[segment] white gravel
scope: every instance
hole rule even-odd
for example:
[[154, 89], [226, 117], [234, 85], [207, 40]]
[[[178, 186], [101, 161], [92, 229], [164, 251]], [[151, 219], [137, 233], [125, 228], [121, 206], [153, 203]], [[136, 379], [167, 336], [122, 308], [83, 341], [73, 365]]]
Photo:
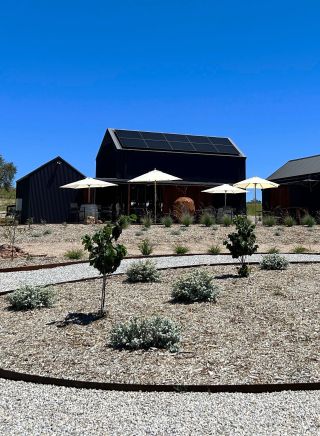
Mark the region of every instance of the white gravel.
[[[28, 271], [8, 272], [10, 273], [0, 272], [0, 292], [16, 289], [22, 285], [28, 284], [33, 285], [46, 285], [88, 278], [99, 277], [99, 272], [87, 263], [78, 263], [78, 264]], [[193, 255], [195, 256], [156, 257], [152, 258], [158, 268], [168, 268], [175, 267], [217, 264], [227, 264], [237, 261], [228, 255]], [[283, 254], [290, 262], [320, 262], [320, 255], [316, 254]], [[137, 259], [124, 259], [115, 274], [125, 272], [129, 265]], [[256, 254], [250, 257], [250, 263], [259, 263], [264, 255]]]
[[122, 435], [251, 435], [320, 435], [320, 391], [284, 392], [267, 394], [193, 393], [154, 393], [83, 390], [19, 382], [0, 380], [0, 435]]

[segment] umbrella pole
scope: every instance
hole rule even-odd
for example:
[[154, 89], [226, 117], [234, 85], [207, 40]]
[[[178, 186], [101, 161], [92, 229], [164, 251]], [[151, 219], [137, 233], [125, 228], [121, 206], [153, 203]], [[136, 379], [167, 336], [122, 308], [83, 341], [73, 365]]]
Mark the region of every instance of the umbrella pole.
[[227, 194], [225, 191], [225, 200], [224, 207], [226, 210], [226, 202], [227, 198]]
[[256, 184], [253, 186], [255, 186], [254, 189], [254, 202], [255, 218], [255, 224], [257, 224], [257, 218], [256, 205], [257, 207], [256, 200]]
[[88, 188], [88, 204], [90, 204], [90, 185]]
[[156, 225], [156, 205], [157, 197], [157, 193], [156, 180], [154, 183], [154, 222]]

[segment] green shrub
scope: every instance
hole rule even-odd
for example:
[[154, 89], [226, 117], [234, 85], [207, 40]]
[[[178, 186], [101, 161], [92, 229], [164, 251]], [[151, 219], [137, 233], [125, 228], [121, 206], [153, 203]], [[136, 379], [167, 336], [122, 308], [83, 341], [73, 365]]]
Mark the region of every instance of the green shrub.
[[49, 235], [52, 234], [52, 230], [51, 229], [47, 229], [46, 230], [45, 229], [43, 233], [44, 237], [45, 235]]
[[77, 260], [81, 259], [84, 255], [84, 254], [83, 250], [79, 249], [71, 249], [66, 252], [64, 256], [65, 257], [72, 260]]
[[167, 349], [172, 352], [178, 351], [178, 346], [180, 339], [180, 329], [174, 322], [169, 319], [157, 316], [152, 318], [139, 320], [136, 318], [131, 319], [128, 323], [121, 323], [111, 329], [110, 344], [113, 348], [120, 349], [147, 349], [152, 348]]
[[183, 255], [187, 253], [189, 250], [189, 248], [188, 247], [177, 244], [174, 248], [174, 252], [179, 255]]
[[187, 213], [182, 214], [182, 215], [180, 219], [180, 223], [186, 227], [188, 227], [193, 223], [194, 219], [194, 218], [191, 214]]
[[15, 310], [26, 310], [45, 307], [52, 307], [54, 300], [54, 293], [52, 288], [46, 287], [34, 286], [26, 285], [16, 290], [8, 296], [8, 300], [11, 306]]
[[200, 224], [205, 225], [203, 226], [209, 227], [215, 224], [215, 217], [211, 214], [207, 212], [205, 212], [201, 214], [200, 219]]
[[135, 237], [136, 235], [138, 237], [143, 235], [144, 233], [142, 231], [138, 231], [135, 233]]
[[284, 218], [283, 223], [284, 225], [288, 227], [292, 227], [292, 226], [296, 225], [296, 221], [295, 220], [292, 216], [288, 215]]
[[310, 215], [308, 214], [306, 215], [302, 218], [302, 224], [307, 226], [309, 227], [313, 227], [316, 223], [315, 219]]
[[217, 225], [213, 225], [212, 228], [213, 231], [217, 231], [219, 228], [219, 226]]
[[130, 218], [128, 215], [120, 215], [120, 217], [118, 219], [118, 225], [123, 229], [125, 229], [129, 227], [130, 223], [131, 223]]
[[279, 253], [279, 249], [276, 247], [272, 247], [266, 252], [269, 254], [277, 254]]
[[162, 217], [161, 222], [165, 227], [170, 228], [172, 226], [173, 222], [173, 220], [171, 216], [169, 215], [165, 215], [167, 216]]
[[262, 261], [260, 262], [260, 266], [262, 269], [269, 270], [282, 270], [286, 269], [289, 263], [286, 258], [276, 253], [272, 253], [274, 254], [268, 254], [262, 257]]
[[140, 250], [141, 253], [145, 256], [147, 256], [151, 254], [153, 250], [153, 246], [147, 238], [141, 241], [138, 246]]
[[149, 229], [151, 227], [152, 223], [152, 218], [148, 215], [144, 216], [141, 220], [141, 222], [144, 227], [144, 228]]
[[129, 215], [130, 223], [136, 223], [138, 220], [138, 216], [135, 214], [131, 214]]
[[126, 272], [127, 278], [129, 282], [156, 282], [160, 280], [160, 273], [157, 269], [155, 263], [149, 260], [144, 261], [138, 261], [131, 264], [128, 268]]
[[211, 301], [215, 302], [217, 296], [219, 292], [219, 288], [213, 283], [214, 277], [206, 271], [200, 270], [184, 276], [179, 278], [174, 284], [172, 290], [172, 298], [174, 301], [190, 303], [198, 301]]
[[213, 246], [209, 247], [208, 252], [209, 254], [214, 255], [219, 255], [221, 251], [220, 247], [217, 245], [211, 245]]
[[37, 238], [42, 236], [41, 233], [37, 232], [35, 232], [31, 234], [32, 237]]
[[269, 216], [264, 216], [263, 219], [263, 225], [267, 227], [271, 227], [275, 225], [276, 225], [276, 218], [272, 215], [267, 215]]
[[305, 253], [309, 251], [306, 247], [299, 245], [297, 246], [295, 246], [292, 251], [295, 254], [301, 254]]
[[223, 243], [229, 250], [233, 258], [239, 259], [241, 265], [238, 271], [239, 276], [244, 277], [248, 277], [250, 271], [247, 262], [247, 257], [253, 254], [257, 251], [258, 247], [255, 243], [256, 237], [254, 233], [255, 225], [250, 223], [245, 216], [241, 216], [234, 217], [234, 223], [236, 227], [236, 231], [227, 235], [229, 240], [225, 240]]
[[232, 222], [232, 218], [228, 215], [224, 215], [222, 218], [222, 224], [226, 227], [227, 227], [231, 226]]

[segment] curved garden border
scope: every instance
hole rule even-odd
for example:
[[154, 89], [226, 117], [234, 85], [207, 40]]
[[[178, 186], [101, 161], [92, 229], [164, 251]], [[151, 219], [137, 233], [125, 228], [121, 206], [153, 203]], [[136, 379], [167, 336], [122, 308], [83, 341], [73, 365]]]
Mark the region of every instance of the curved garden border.
[[109, 391], [121, 391], [134, 392], [138, 391], [145, 392], [196, 392], [219, 393], [225, 392], [228, 393], [267, 393], [285, 391], [307, 391], [320, 389], [320, 382], [308, 383], [292, 383], [270, 384], [234, 385], [199, 385], [147, 384], [135, 384], [115, 383], [97, 382], [67, 379], [29, 374], [0, 368], [0, 378], [8, 380], [29, 382], [37, 384], [61, 386], [70, 388], [85, 389], [91, 389]]
[[[29, 271], [43, 269], [48, 269], [65, 266], [80, 264], [90, 262], [87, 260], [80, 260], [76, 261], [71, 261], [51, 263], [31, 265], [26, 266], [3, 268], [0, 267], [0, 274], [10, 272]], [[202, 253], [187, 253], [182, 255], [174, 254], [155, 254], [147, 256], [138, 255], [134, 256], [127, 256], [123, 259], [131, 259], [142, 260], [155, 258], [168, 257], [175, 257], [179, 258], [184, 257], [197, 256], [210, 255], [210, 253]], [[294, 263], [300, 263], [304, 264], [309, 263], [317, 263], [317, 261], [304, 261], [302, 260]], [[307, 252], [302, 255], [320, 255], [320, 252]], [[281, 252], [280, 255], [290, 255], [295, 254], [288, 252]], [[219, 256], [230, 256], [230, 253], [220, 253]], [[236, 261], [231, 263], [228, 263], [228, 265], [237, 265], [240, 263]], [[258, 252], [257, 254], [262, 255], [266, 255], [270, 253], [265, 252]], [[212, 265], [226, 265], [222, 263], [218, 262], [216, 263], [212, 263]], [[250, 264], [254, 264], [259, 263], [255, 261], [251, 261]]]

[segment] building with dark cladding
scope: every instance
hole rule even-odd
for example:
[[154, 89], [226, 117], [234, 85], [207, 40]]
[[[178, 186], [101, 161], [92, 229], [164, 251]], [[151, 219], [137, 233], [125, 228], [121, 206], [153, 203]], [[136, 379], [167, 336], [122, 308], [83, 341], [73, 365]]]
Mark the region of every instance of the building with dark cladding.
[[[158, 188], [158, 200], [163, 213], [169, 213], [175, 200], [181, 196], [188, 196], [194, 200], [197, 210], [211, 205], [217, 208], [222, 207], [224, 203], [224, 196], [201, 193], [203, 189], [226, 183], [232, 184], [246, 178], [246, 158], [236, 145], [228, 138], [202, 136], [114, 129], [108, 128], [106, 132], [96, 158], [96, 178], [116, 183], [119, 187], [97, 190], [97, 203], [111, 207], [116, 204], [122, 213], [131, 213], [143, 208], [143, 204], [148, 203], [151, 211], [153, 198], [153, 185], [147, 186], [139, 184], [128, 184], [128, 180], [155, 169], [165, 172], [178, 177], [183, 180], [172, 182], [163, 182]], [[228, 196], [228, 205], [239, 211], [245, 211], [245, 194]]]
[[290, 160], [268, 177], [269, 180], [281, 184], [277, 189], [267, 189], [262, 192], [263, 205], [263, 209], [267, 211], [273, 211], [282, 210], [282, 213], [286, 211], [294, 216], [301, 209], [300, 213], [304, 211], [314, 215], [320, 211], [320, 155], [313, 156]]
[[31, 217], [35, 223], [39, 223], [43, 220], [49, 223], [61, 223], [69, 220], [70, 208], [71, 203], [78, 203], [82, 194], [78, 190], [68, 189], [60, 189], [60, 186], [84, 178], [84, 175], [59, 156], [44, 164], [17, 181], [16, 186], [16, 208], [20, 215], [20, 219], [21, 223], [25, 223]]

